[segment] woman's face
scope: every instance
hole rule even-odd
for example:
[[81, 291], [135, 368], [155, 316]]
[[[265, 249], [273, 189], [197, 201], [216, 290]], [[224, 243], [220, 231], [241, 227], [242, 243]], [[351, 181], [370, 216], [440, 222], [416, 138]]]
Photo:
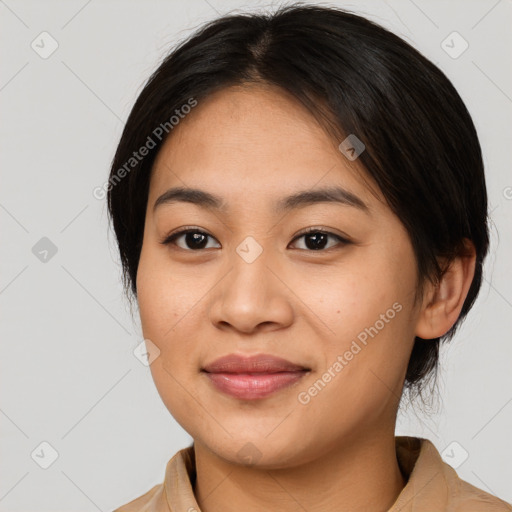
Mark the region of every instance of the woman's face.
[[[418, 279], [412, 245], [402, 224], [377, 193], [370, 191], [353, 163], [347, 159], [306, 110], [277, 89], [254, 87], [225, 89], [200, 102], [174, 129], [157, 156], [151, 180], [142, 249], [137, 278], [138, 300], [144, 337], [159, 347], [160, 354], [150, 366], [159, 395], [173, 416], [197, 443], [226, 460], [238, 463], [251, 460], [262, 467], [286, 467], [303, 463], [327, 453], [348, 448], [360, 438], [393, 435], [397, 407], [420, 313], [412, 304]], [[251, 375], [229, 373], [209, 374], [203, 369], [218, 358], [232, 354], [250, 356], [265, 354], [285, 359], [303, 369], [299, 372]], [[175, 199], [155, 206], [158, 197], [173, 187], [197, 189], [218, 197], [223, 207]], [[318, 202], [311, 192], [337, 187], [345, 191]], [[166, 245], [161, 243], [170, 233], [185, 229], [200, 233], [178, 236]], [[260, 388], [270, 381], [289, 384], [279, 389]], [[300, 193], [311, 194], [302, 199], [286, 203], [286, 198]]]

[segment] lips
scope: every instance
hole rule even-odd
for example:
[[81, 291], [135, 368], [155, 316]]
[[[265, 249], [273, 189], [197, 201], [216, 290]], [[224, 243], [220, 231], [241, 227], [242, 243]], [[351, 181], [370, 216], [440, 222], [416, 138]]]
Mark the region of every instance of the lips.
[[220, 358], [205, 366], [204, 371], [211, 373], [266, 373], [289, 372], [305, 370], [310, 369], [275, 356], [264, 354], [252, 356], [242, 356], [235, 354], [231, 354]]
[[295, 383], [311, 370], [303, 366], [272, 355], [264, 354], [253, 356], [241, 356], [234, 353], [220, 358], [206, 365], [202, 370], [217, 390], [239, 399], [249, 400], [260, 399], [268, 396]]

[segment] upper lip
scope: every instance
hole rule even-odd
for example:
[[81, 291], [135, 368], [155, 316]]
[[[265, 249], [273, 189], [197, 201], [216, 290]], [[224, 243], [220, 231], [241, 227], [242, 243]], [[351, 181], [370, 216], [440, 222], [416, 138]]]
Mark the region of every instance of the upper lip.
[[229, 354], [229, 355], [221, 357], [203, 367], [203, 371], [210, 373], [271, 373], [291, 371], [303, 371], [309, 369], [301, 365], [296, 364], [279, 357], [267, 354], [260, 354], [252, 356], [244, 356], [236, 354]]

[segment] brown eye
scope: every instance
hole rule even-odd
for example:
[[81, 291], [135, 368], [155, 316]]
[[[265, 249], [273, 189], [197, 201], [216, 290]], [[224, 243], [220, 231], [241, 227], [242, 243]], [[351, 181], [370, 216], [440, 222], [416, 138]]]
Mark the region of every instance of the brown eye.
[[[210, 248], [215, 248], [215, 246], [208, 246], [209, 239], [215, 240], [212, 236], [207, 233], [196, 228], [188, 228], [183, 230], [173, 233], [160, 242], [163, 245], [174, 245], [181, 249], [189, 251], [199, 251]], [[299, 247], [299, 249], [309, 251], [324, 251], [340, 245], [343, 246], [349, 244], [349, 240], [336, 234], [315, 228], [310, 228], [308, 231], [297, 236], [292, 243], [304, 237], [304, 247]], [[329, 245], [329, 239], [335, 241]]]
[[[163, 245], [175, 245], [181, 249], [195, 251], [207, 248], [212, 248], [207, 246], [209, 238], [214, 239], [210, 235], [197, 229], [187, 229], [171, 234], [159, 243]], [[176, 241], [182, 239], [182, 243], [184, 246]]]
[[[304, 238], [304, 247], [298, 247], [302, 250], [319, 251], [333, 248], [337, 245], [345, 245], [349, 243], [349, 240], [333, 233], [313, 228], [295, 238], [293, 242], [302, 238]], [[338, 242], [328, 246], [329, 238], [336, 240]]]

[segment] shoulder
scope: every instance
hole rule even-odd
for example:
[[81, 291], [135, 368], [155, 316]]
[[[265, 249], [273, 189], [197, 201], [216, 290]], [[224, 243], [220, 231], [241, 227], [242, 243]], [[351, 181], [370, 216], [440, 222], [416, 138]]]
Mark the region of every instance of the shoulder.
[[512, 505], [479, 488], [460, 478], [455, 469], [445, 461], [433, 443], [427, 439], [403, 436], [397, 438], [397, 456], [399, 464], [403, 472], [408, 478], [407, 483], [390, 512], [427, 512], [433, 510], [456, 512], [512, 512]]
[[447, 483], [450, 509], [459, 512], [512, 512], [512, 505], [489, 493], [473, 485], [459, 477], [458, 473], [448, 464], [443, 461], [442, 466], [445, 479]]
[[194, 495], [191, 478], [195, 477], [195, 465], [194, 448], [193, 445], [186, 448], [179, 450], [168, 462], [166, 467], [164, 481], [153, 487], [147, 492], [113, 511], [114, 512], [169, 512], [171, 505], [173, 510], [181, 510], [185, 511], [198, 508]]
[[143, 495], [116, 509], [112, 512], [150, 512], [157, 511], [157, 507], [161, 499], [163, 490], [163, 484], [158, 484], [153, 487]]
[[453, 498], [453, 502], [457, 504], [456, 510], [463, 512], [512, 512], [512, 505], [476, 487], [463, 480], [459, 480], [459, 484], [456, 495]]

